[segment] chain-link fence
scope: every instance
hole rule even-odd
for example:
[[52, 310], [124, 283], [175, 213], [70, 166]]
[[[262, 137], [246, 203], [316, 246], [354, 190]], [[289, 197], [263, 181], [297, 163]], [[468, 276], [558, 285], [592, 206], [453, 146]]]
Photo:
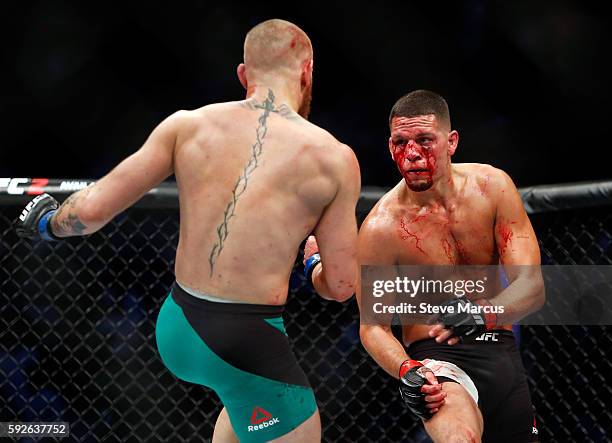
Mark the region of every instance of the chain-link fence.
[[[528, 375], [540, 433], [543, 441], [567, 442], [600, 441], [610, 441], [612, 434], [612, 384], [609, 380], [612, 370], [612, 334], [609, 327], [532, 326], [522, 328], [521, 352]], [[549, 212], [530, 216], [540, 243], [543, 264], [561, 264], [612, 265], [612, 211], [608, 207]]]
[[[0, 207], [0, 421], [69, 421], [72, 441], [87, 442], [133, 442], [205, 441], [211, 435], [220, 404], [216, 396], [207, 389], [179, 381], [165, 369], [157, 353], [153, 332], [158, 311], [172, 282], [175, 250], [178, 238], [178, 210], [165, 208], [136, 208], [121, 215], [100, 232], [87, 238], [74, 238], [56, 243], [30, 243], [17, 238], [10, 224], [22, 208], [15, 204]], [[300, 257], [291, 278], [291, 290], [285, 315], [287, 329], [293, 348], [316, 393], [322, 419], [324, 440], [332, 442], [380, 441], [407, 442], [429, 441], [421, 427], [399, 401], [396, 381], [385, 374], [365, 352], [359, 341], [357, 308], [354, 301], [340, 304], [319, 299], [302, 277]], [[523, 327], [521, 349], [530, 384], [542, 441], [607, 441], [612, 424], [611, 404], [612, 388], [607, 378], [612, 372], [612, 336], [606, 327]], [[544, 264], [612, 264], [612, 215], [606, 207], [535, 214], [531, 217], [540, 240]]]

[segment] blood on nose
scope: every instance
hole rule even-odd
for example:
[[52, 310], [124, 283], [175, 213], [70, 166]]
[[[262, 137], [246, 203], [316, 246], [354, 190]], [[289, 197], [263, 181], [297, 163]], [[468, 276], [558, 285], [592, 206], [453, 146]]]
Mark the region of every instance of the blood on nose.
[[422, 159], [421, 153], [414, 142], [411, 141], [407, 144], [406, 149], [406, 159], [412, 162], [417, 161]]

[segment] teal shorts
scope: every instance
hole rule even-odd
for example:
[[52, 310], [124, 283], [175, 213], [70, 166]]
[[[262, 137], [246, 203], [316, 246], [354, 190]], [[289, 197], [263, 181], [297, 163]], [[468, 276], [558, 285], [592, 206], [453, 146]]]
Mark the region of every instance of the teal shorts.
[[282, 317], [283, 306], [260, 305], [214, 302], [194, 297], [175, 284], [160, 310], [156, 327], [157, 346], [164, 364], [174, 375], [183, 380], [209, 387], [217, 393], [227, 410], [233, 429], [241, 442], [263, 442], [277, 438], [293, 430], [314, 414], [317, 409], [313, 391], [290, 348]]

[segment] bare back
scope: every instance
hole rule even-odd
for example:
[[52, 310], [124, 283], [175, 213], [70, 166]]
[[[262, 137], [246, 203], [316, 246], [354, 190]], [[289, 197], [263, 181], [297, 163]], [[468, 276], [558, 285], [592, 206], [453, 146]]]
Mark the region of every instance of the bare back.
[[269, 95], [263, 103], [252, 100], [212, 105], [186, 113], [177, 136], [174, 154], [174, 168], [180, 195], [180, 237], [176, 262], [176, 277], [181, 284], [201, 292], [231, 300], [265, 304], [281, 304], [285, 302], [290, 274], [301, 242], [317, 225], [325, 209], [336, 197], [340, 189], [344, 186], [342, 169], [348, 167], [344, 159], [353, 153], [328, 133], [303, 119]]

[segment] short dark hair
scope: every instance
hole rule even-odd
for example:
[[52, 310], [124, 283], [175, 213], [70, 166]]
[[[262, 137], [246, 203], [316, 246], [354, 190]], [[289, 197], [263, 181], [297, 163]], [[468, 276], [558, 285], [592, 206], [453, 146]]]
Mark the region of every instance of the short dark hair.
[[446, 122], [450, 126], [450, 115], [448, 105], [445, 99], [438, 94], [427, 90], [415, 90], [403, 96], [394, 104], [389, 117], [389, 124], [390, 128], [394, 117], [412, 117], [422, 115], [435, 115], [438, 120]]

